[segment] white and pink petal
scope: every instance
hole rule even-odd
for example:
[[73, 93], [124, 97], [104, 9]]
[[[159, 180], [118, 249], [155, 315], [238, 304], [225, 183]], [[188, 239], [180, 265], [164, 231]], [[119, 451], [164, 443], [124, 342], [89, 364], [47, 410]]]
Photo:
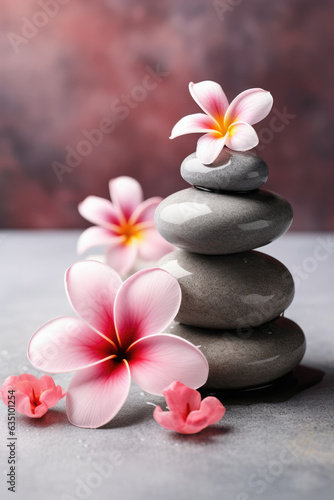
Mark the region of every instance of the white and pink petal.
[[154, 218], [155, 212], [158, 206], [163, 200], [161, 197], [153, 197], [148, 199], [143, 202], [136, 208], [131, 217], [129, 223], [131, 224], [148, 223], [152, 223], [154, 226]]
[[166, 271], [156, 268], [145, 269], [136, 273], [125, 281], [117, 294], [115, 302], [115, 323], [119, 338], [123, 347], [128, 346], [136, 340], [146, 336], [159, 333], [170, 324], [175, 317], [179, 309], [181, 301], [181, 290], [178, 281], [170, 274]]
[[143, 192], [141, 186], [137, 180], [131, 177], [127, 176], [121, 176], [114, 179], [109, 182], [109, 187], [111, 199], [114, 204], [118, 207], [126, 220], [128, 220], [136, 208], [142, 203], [143, 199]]
[[113, 341], [115, 339], [114, 316], [114, 303], [116, 294], [122, 283], [120, 276], [110, 267], [100, 262], [94, 261], [82, 261], [71, 266], [65, 273], [65, 286], [70, 303], [79, 316], [85, 320], [93, 329]]
[[128, 348], [128, 360], [130, 368], [131, 376], [135, 383], [145, 391], [153, 394], [162, 395], [165, 388], [176, 380], [186, 385], [191, 388], [196, 389], [201, 386], [207, 381], [209, 370], [208, 364], [206, 359], [199, 349], [189, 342], [185, 340], [175, 336], [167, 334], [159, 334], [140, 339]]
[[166, 254], [173, 251], [175, 248], [160, 235], [155, 227], [147, 229], [141, 231], [141, 236], [139, 242], [138, 253], [138, 257], [146, 261], [157, 261]]
[[197, 144], [196, 155], [203, 164], [208, 165], [214, 162], [214, 161], [219, 155], [226, 143], [227, 135], [223, 136], [217, 133], [209, 133], [204, 135], [198, 140]]
[[84, 231], [79, 237], [77, 244], [77, 252], [80, 254], [93, 247], [98, 246], [112, 244], [118, 236], [115, 236], [115, 232], [105, 228], [97, 226], [92, 226]]
[[69, 421], [76, 426], [86, 428], [97, 428], [109, 422], [119, 411], [127, 399], [131, 382], [129, 369], [126, 361], [115, 361], [112, 359], [86, 369], [78, 371], [73, 377], [69, 385], [66, 396], [66, 410]]
[[228, 136], [226, 140], [226, 146], [233, 150], [238, 151], [246, 151], [253, 148], [257, 146], [258, 142], [259, 142], [258, 137], [253, 127], [247, 123], [243, 122], [238, 122], [231, 124], [228, 130]]
[[120, 213], [118, 208], [112, 204], [110, 200], [95, 196], [87, 196], [78, 206], [78, 210], [81, 216], [93, 224], [104, 227], [108, 229], [113, 230], [116, 234], [119, 224], [120, 226]]
[[192, 82], [189, 83], [189, 90], [191, 95], [195, 101], [202, 109], [206, 113], [214, 119], [220, 126], [223, 122], [225, 113], [229, 105], [228, 100], [222, 88], [218, 83], [211, 81], [203, 81], [195, 84]]
[[271, 93], [260, 88], [253, 88], [240, 93], [231, 103], [225, 115], [224, 124], [227, 129], [233, 122], [245, 122], [251, 125], [256, 124], [267, 116], [271, 110], [273, 103], [273, 98]]
[[81, 320], [74, 317], [61, 317], [49, 321], [42, 326], [35, 332], [30, 341], [28, 348], [28, 358], [35, 367], [42, 371], [52, 373], [59, 373], [72, 371], [93, 365], [99, 362], [110, 355], [113, 350], [113, 346]]
[[173, 128], [171, 133], [170, 140], [183, 135], [195, 133], [204, 133], [215, 130], [219, 129], [217, 122], [211, 117], [207, 115], [200, 113], [189, 115], [180, 119]]
[[106, 250], [106, 263], [117, 272], [120, 276], [124, 276], [128, 274], [132, 268], [135, 262], [138, 252], [138, 246], [136, 238], [132, 238], [128, 243], [124, 237], [112, 243]]

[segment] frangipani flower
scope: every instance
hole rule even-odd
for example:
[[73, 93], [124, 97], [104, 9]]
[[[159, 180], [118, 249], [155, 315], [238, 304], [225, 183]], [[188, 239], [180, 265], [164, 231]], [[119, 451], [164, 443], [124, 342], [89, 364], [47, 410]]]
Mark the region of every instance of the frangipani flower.
[[74, 264], [65, 273], [65, 284], [69, 300], [73, 308], [82, 319], [71, 317], [55, 318], [44, 325], [33, 335], [28, 348], [28, 356], [33, 365], [44, 371], [58, 373], [77, 370], [69, 385], [66, 400], [66, 410], [70, 422], [78, 427], [96, 428], [110, 421], [122, 407], [128, 396], [131, 377], [144, 391], [161, 395], [164, 388], [177, 378], [194, 389], [206, 383], [208, 375], [208, 364], [204, 355], [189, 342], [173, 335], [159, 333], [173, 320], [179, 309], [181, 298], [181, 291], [177, 280], [164, 270], [155, 268], [141, 271], [133, 275], [123, 283], [117, 273], [107, 265], [92, 261], [85, 261]]
[[163, 392], [170, 411], [164, 411], [158, 406], [155, 408], [154, 415], [155, 420], [165, 428], [185, 434], [193, 434], [199, 432], [208, 426], [217, 422], [222, 418], [225, 413], [225, 408], [217, 398], [211, 396], [207, 397], [201, 401], [201, 396], [199, 392], [186, 386], [178, 381], [173, 381]]
[[196, 154], [200, 161], [205, 164], [210, 164], [218, 157], [224, 146], [236, 151], [246, 151], [258, 145], [258, 137], [252, 125], [260, 121], [268, 115], [273, 105], [273, 99], [270, 93], [260, 88], [249, 89], [241, 93], [229, 104], [226, 96], [220, 85], [212, 81], [204, 81], [196, 84], [190, 82], [189, 90], [192, 97], [205, 113], [201, 113], [185, 116], [173, 128], [170, 139], [183, 135], [193, 133], [206, 133], [198, 140]]
[[22, 374], [18, 376], [10, 376], [6, 378], [0, 390], [3, 402], [7, 407], [9, 401], [14, 401], [8, 391], [14, 390], [15, 402], [15, 411], [33, 418], [40, 418], [52, 407], [56, 405], [59, 400], [64, 397], [66, 393], [60, 386], [56, 386], [52, 378], [48, 375], [44, 375], [39, 379], [32, 375], [28, 374]]
[[78, 205], [79, 214], [90, 222], [96, 225], [89, 228], [82, 233], [78, 241], [77, 250], [80, 255], [92, 246], [108, 245], [106, 252], [106, 262], [122, 276], [128, 273], [133, 265], [137, 256], [146, 261], [155, 261], [173, 250], [173, 246], [161, 237], [154, 225], [154, 213], [162, 198], [154, 197], [143, 201], [143, 193], [140, 185], [134, 178], [123, 176], [109, 181], [109, 188], [112, 201], [96, 196], [89, 196]]

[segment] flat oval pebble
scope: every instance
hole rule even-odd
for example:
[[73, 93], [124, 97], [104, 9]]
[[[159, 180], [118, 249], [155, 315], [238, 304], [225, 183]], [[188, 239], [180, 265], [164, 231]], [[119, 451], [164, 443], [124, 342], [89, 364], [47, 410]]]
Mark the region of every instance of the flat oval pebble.
[[200, 347], [200, 349], [207, 358], [209, 366], [209, 377], [205, 386], [217, 389], [240, 389], [264, 385], [287, 374], [300, 363], [305, 352], [306, 344], [304, 333], [297, 324], [286, 318], [281, 318], [243, 333], [238, 332], [196, 328], [174, 323], [165, 331], [171, 334], [177, 335]]
[[264, 246], [285, 233], [291, 225], [293, 214], [291, 205], [282, 197], [269, 191], [259, 190], [241, 194], [219, 193], [208, 192], [194, 188], [188, 188], [171, 195], [161, 202], [155, 213], [155, 224], [160, 234], [168, 241], [174, 245], [192, 252], [210, 255], [220, 255], [240, 252]]
[[181, 165], [181, 175], [186, 181], [194, 186], [200, 186], [215, 191], [249, 191], [254, 190], [260, 187], [267, 181], [269, 172], [267, 164], [258, 156], [252, 152], [237, 152], [224, 147], [217, 159], [211, 165], [205, 165], [197, 158], [196, 153], [191, 154], [185, 159]]
[[180, 308], [175, 321], [198, 327], [236, 329], [258, 326], [279, 316], [292, 302], [294, 294], [294, 283], [291, 274], [285, 266], [277, 260], [265, 254], [255, 251], [223, 256], [204, 256], [177, 250], [166, 255], [157, 264], [178, 279], [182, 292], [182, 299]]

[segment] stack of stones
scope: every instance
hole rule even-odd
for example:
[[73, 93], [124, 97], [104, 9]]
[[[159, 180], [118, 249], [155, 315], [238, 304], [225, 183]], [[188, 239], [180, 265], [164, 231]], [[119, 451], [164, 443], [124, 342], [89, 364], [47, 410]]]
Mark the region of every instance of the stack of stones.
[[158, 265], [177, 278], [182, 290], [182, 302], [174, 323], [169, 327], [168, 332], [180, 336], [199, 346], [209, 362], [209, 376], [206, 386], [217, 389], [241, 389], [265, 385], [285, 375], [298, 365], [305, 352], [305, 337], [299, 326], [282, 315], [294, 298], [294, 285], [292, 276], [283, 264], [270, 256], [253, 250], [268, 244], [285, 233], [291, 225], [293, 214], [290, 204], [281, 196], [260, 188], [268, 179], [268, 167], [262, 159], [252, 152], [236, 152], [224, 148], [217, 160], [209, 166], [200, 163], [194, 152], [184, 160], [181, 167], [181, 175], [192, 187], [175, 193], [165, 199], [157, 208], [155, 222], [158, 230], [165, 239], [180, 248], [161, 259]]

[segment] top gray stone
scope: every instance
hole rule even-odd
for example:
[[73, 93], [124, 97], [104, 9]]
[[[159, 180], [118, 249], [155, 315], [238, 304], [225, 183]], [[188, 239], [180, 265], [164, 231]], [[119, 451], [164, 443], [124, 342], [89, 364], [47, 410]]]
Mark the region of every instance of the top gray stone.
[[181, 165], [181, 177], [193, 186], [202, 187], [214, 191], [234, 191], [245, 192], [254, 190], [260, 187], [267, 181], [268, 175], [268, 167], [264, 161], [254, 153], [249, 151], [245, 152], [236, 152], [224, 147], [217, 159], [211, 165], [204, 165], [196, 156], [195, 152], [185, 158]]

